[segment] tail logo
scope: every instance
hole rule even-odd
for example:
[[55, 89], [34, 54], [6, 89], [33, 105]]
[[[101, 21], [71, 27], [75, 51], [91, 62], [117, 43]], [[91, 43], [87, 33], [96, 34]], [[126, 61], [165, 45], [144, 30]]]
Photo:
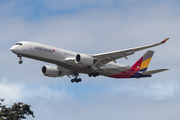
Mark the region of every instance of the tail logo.
[[146, 77], [150, 77], [148, 76], [144, 76], [139, 73], [140, 72], [146, 71], [148, 67], [154, 52], [154, 51], [149, 50], [149, 51], [146, 52], [133, 66], [129, 69], [123, 72], [110, 76], [110, 77], [117, 78], [128, 78], [139, 77], [143, 77], [141, 76]]

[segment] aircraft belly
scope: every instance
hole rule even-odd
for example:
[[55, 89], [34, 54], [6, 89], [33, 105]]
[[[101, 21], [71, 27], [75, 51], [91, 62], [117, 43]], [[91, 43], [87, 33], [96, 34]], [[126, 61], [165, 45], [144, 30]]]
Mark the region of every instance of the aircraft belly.
[[52, 57], [50, 58], [38, 57], [40, 56], [34, 56], [34, 53], [33, 55], [21, 54], [22, 56], [33, 59], [42, 61], [58, 65], [67, 69], [79, 72], [80, 73], [86, 73], [87, 74], [92, 72], [92, 69], [90, 68], [84, 67], [77, 65], [70, 65], [56, 59], [52, 59]]
[[[75, 65], [70, 65], [61, 61], [59, 61], [56, 59], [52, 59], [52, 56], [51, 58], [47, 58], [36, 56], [33, 54], [34, 55], [23, 54], [21, 55], [28, 58], [32, 58], [33, 59], [42, 61], [47, 62], [58, 65], [67, 69], [75, 71], [81, 73], [88, 74], [92, 72], [93, 70], [92, 68], [84, 67], [79, 65], [73, 64]], [[122, 67], [110, 68], [105, 68], [97, 70], [97, 73], [98, 71], [100, 75], [107, 76], [112, 76], [112, 75], [120, 73], [130, 68], [127, 65], [126, 67]]]
[[[89, 74], [90, 73], [94, 70], [93, 69], [88, 67], [83, 66], [75, 63], [75, 62], [70, 64], [63, 61], [61, 60], [66, 58], [63, 58], [63, 56], [60, 56], [56, 55], [57, 54], [51, 53], [38, 52], [31, 50], [33, 51], [27, 51], [26, 53], [22, 54], [21, 55], [25, 57], [31, 58], [33, 59], [42, 61], [52, 63], [70, 70], [75, 71], [79, 73]], [[130, 73], [125, 72], [128, 71], [130, 68], [130, 66], [122, 65], [123, 64], [118, 64], [111, 62], [109, 63], [97, 70], [95, 71], [97, 72], [101, 75], [104, 76], [108, 76], [106, 77], [112, 76], [117, 74], [121, 74], [122, 78], [124, 75], [125, 77]], [[64, 57], [68, 57], [66, 56], [64, 56]]]

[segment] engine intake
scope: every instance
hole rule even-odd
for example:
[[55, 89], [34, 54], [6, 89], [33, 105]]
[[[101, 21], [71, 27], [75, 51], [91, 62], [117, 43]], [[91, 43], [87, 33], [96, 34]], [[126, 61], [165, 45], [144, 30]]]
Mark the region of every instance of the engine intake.
[[41, 72], [43, 75], [50, 77], [58, 77], [62, 74], [61, 73], [57, 68], [56, 66], [43, 66]]
[[94, 61], [93, 57], [89, 56], [91, 55], [83, 54], [77, 54], [75, 58], [75, 61], [76, 63], [85, 65], [90, 66], [94, 63]]

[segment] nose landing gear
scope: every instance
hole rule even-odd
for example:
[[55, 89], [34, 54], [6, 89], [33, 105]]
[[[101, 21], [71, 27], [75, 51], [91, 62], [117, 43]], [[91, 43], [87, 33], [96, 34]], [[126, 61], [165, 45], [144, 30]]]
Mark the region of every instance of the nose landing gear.
[[19, 61], [19, 64], [22, 64], [23, 62], [24, 61]]
[[22, 64], [23, 63], [22, 58], [22, 56], [20, 55], [18, 55], [19, 59], [20, 59], [19, 64]]

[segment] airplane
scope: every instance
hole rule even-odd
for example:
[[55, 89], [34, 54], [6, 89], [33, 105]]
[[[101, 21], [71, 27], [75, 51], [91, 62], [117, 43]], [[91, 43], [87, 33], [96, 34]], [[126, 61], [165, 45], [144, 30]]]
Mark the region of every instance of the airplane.
[[55, 66], [46, 65], [42, 67], [41, 72], [44, 76], [53, 77], [62, 77], [66, 75], [70, 78], [73, 77], [71, 80], [72, 83], [75, 82], [77, 83], [82, 81], [82, 79], [78, 77], [80, 73], [86, 74], [90, 77], [95, 77], [100, 75], [113, 78], [136, 78], [151, 77], [153, 73], [154, 74], [160, 72], [168, 70], [169, 69], [159, 69], [148, 71], [147, 70], [148, 67], [152, 57], [155, 51], [149, 50], [132, 66], [129, 66], [121, 64], [116, 62], [117, 59], [123, 58], [128, 59], [127, 56], [131, 55], [138, 51], [157, 46], [165, 43], [169, 38], [168, 38], [159, 43], [144, 46], [121, 50], [111, 52], [96, 54], [91, 54], [93, 55], [78, 53], [74, 52], [42, 44], [33, 42], [26, 41], [22, 41], [17, 43], [9, 49], [19, 57], [19, 60], [20, 58], [19, 64], [23, 64], [22, 57], [25, 57], [33, 59], [50, 63], [57, 65]]

